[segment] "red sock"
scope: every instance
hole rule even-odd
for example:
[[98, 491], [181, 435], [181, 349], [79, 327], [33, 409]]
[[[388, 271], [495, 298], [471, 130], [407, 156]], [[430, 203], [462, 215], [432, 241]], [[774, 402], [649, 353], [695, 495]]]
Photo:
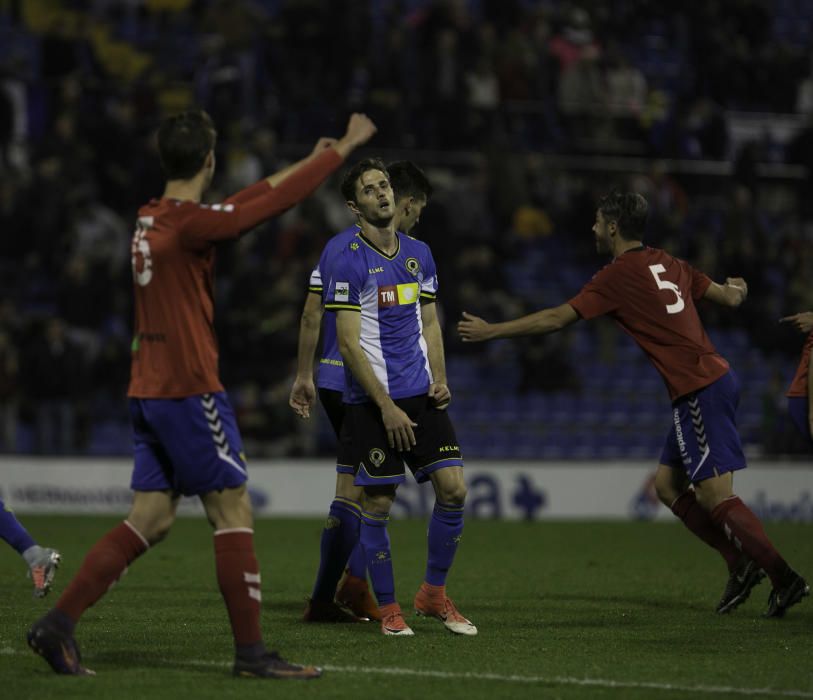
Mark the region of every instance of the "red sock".
[[671, 507], [672, 511], [694, 535], [714, 549], [718, 551], [725, 560], [730, 571], [736, 567], [742, 555], [729, 540], [721, 529], [712, 519], [708, 512], [701, 507], [697, 501], [693, 490], [688, 490], [675, 500]]
[[262, 642], [260, 625], [261, 596], [259, 567], [254, 551], [252, 529], [239, 529], [216, 531], [214, 538], [217, 576], [220, 590], [226, 604], [236, 645], [242, 647], [258, 645]]
[[72, 580], [57, 602], [55, 607], [66, 615], [75, 623], [86, 609], [99, 600], [121, 576], [133, 561], [147, 550], [149, 544], [130, 524], [125, 521], [102, 537], [87, 554], [79, 571]]
[[775, 588], [781, 588], [789, 570], [788, 565], [770, 542], [759, 519], [737, 496], [732, 496], [717, 505], [710, 514], [712, 518], [739, 549], [754, 561], [766, 572]]

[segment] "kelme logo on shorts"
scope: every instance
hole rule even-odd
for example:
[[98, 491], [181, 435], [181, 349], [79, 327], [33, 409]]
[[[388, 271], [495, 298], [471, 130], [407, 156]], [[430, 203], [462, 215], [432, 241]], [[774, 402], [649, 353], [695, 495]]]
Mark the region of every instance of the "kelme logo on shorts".
[[418, 260], [414, 257], [406, 258], [405, 265], [406, 269], [414, 276], [416, 276], [420, 270], [420, 265]]
[[369, 457], [370, 462], [376, 467], [381, 466], [385, 459], [385, 455], [384, 451], [379, 448], [374, 448], [370, 450]]

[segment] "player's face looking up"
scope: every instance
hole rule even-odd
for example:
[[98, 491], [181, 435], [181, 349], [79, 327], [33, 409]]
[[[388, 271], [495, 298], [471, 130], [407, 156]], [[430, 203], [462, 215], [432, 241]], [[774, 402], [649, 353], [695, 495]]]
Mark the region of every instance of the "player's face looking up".
[[597, 210], [595, 223], [592, 228], [595, 236], [596, 246], [597, 252], [602, 253], [612, 253], [612, 238], [611, 234], [617, 226], [616, 221], [607, 220], [601, 212]]
[[398, 223], [398, 229], [403, 232], [409, 234], [419, 221], [422, 212], [427, 203], [427, 196], [408, 196], [398, 200], [397, 206], [400, 216]]
[[361, 174], [356, 183], [356, 201], [347, 203], [351, 209], [363, 219], [374, 226], [383, 227], [390, 223], [395, 213], [394, 195], [387, 175], [381, 170], [367, 170]]

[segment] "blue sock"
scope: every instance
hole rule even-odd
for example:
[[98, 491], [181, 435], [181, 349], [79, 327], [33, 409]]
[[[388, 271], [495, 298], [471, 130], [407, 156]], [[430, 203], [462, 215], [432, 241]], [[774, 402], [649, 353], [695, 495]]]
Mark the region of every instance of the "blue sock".
[[360, 542], [359, 542], [353, 550], [348, 561], [349, 574], [360, 579], [366, 580], [367, 576], [367, 563], [363, 547]]
[[440, 586], [445, 585], [448, 572], [453, 562], [463, 529], [464, 506], [447, 505], [436, 501], [428, 530], [428, 555], [425, 581], [432, 585]]
[[339, 581], [351, 552], [359, 541], [360, 509], [359, 505], [351, 500], [337, 496], [331, 504], [327, 521], [321, 537], [320, 554], [320, 565], [312, 595], [314, 600], [332, 601]]
[[7, 542], [20, 554], [36, 544], [32, 537], [16, 518], [11, 511], [6, 508], [4, 503], [0, 499], [0, 537]]
[[380, 607], [395, 602], [394, 585], [394, 576], [391, 556], [390, 541], [387, 530], [388, 515], [372, 514], [362, 510], [360, 533], [360, 541], [365, 553], [366, 562], [373, 590]]

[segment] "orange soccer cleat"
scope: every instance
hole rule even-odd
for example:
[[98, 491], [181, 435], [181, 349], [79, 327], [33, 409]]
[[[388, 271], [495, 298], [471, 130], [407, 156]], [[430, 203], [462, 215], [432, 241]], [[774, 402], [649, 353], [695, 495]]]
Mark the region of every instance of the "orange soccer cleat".
[[445, 586], [432, 586], [424, 582], [417, 593], [414, 602], [415, 610], [418, 615], [435, 618], [441, 621], [447, 629], [456, 634], [471, 636], [477, 635], [478, 631], [475, 625], [460, 613], [451, 599], [446, 596]]
[[336, 601], [353, 612], [357, 617], [375, 621], [381, 621], [381, 613], [375, 599], [370, 590], [367, 580], [351, 575], [347, 569], [338, 587], [336, 594]]
[[414, 632], [406, 623], [400, 607], [397, 603], [392, 603], [381, 607], [381, 611], [382, 621], [381, 625], [383, 634], [389, 636], [413, 636]]

